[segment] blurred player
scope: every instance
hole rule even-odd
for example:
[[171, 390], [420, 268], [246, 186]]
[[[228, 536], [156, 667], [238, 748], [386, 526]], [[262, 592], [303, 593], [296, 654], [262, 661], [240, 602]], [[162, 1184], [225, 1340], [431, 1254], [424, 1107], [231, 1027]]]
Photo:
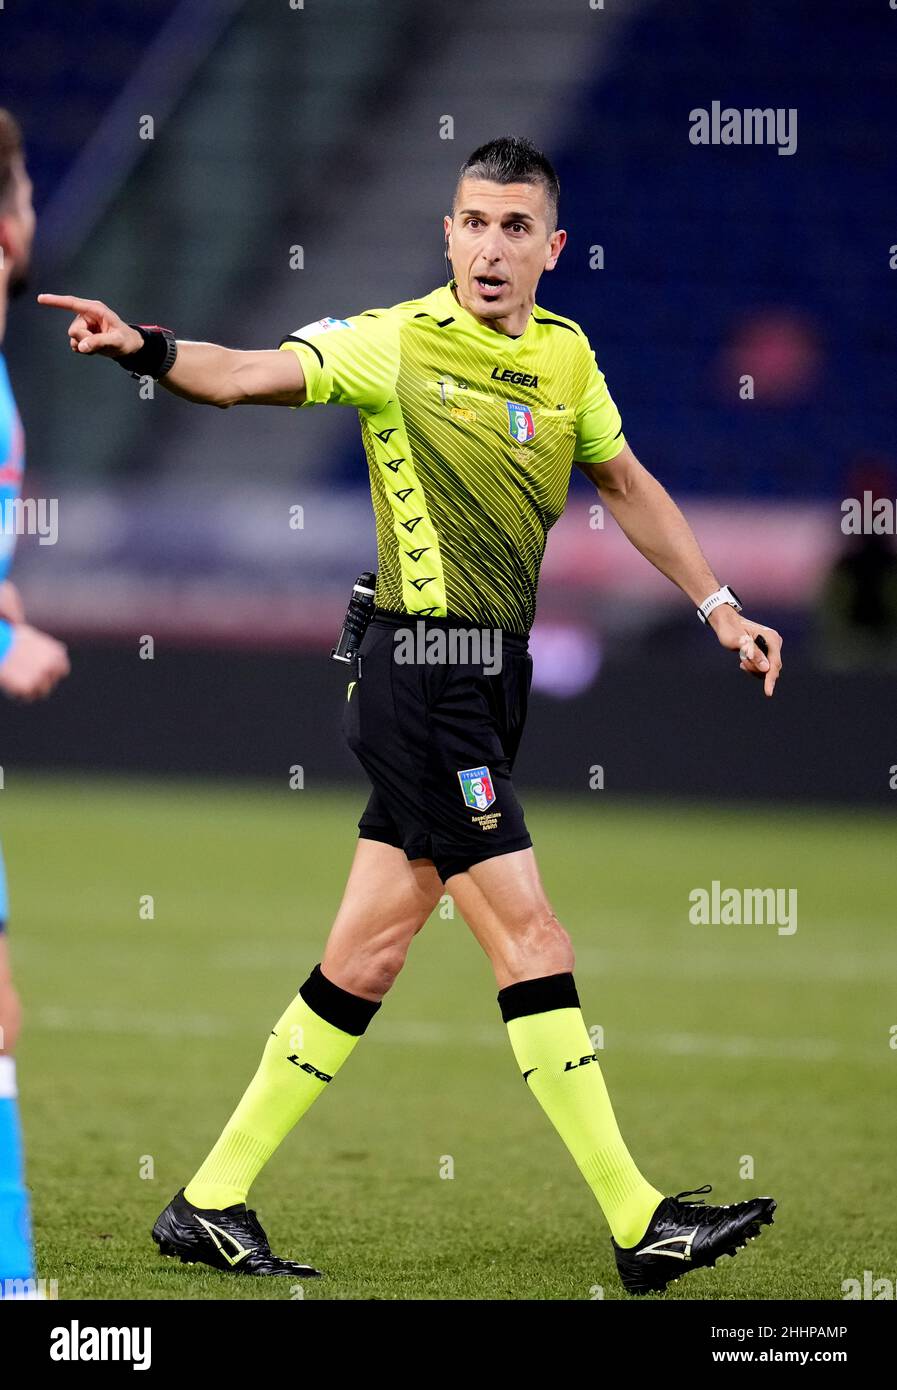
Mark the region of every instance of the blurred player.
[[[9, 697], [29, 701], [48, 695], [69, 669], [64, 645], [25, 623], [23, 606], [16, 588], [5, 578], [12, 556], [16, 533], [16, 503], [21, 489], [24, 461], [24, 439], [9, 380], [5, 359], [0, 351], [0, 689]], [[3, 858], [0, 850], [0, 1298], [21, 1295], [24, 1283], [35, 1278], [18, 1112], [14, 1052], [20, 1024], [20, 1007], [12, 981], [5, 929], [9, 911]], [[0, 110], [0, 345], [4, 339], [8, 300], [24, 290], [35, 223], [30, 182], [25, 168], [20, 130], [8, 111]]]
[[[126, 324], [102, 302], [42, 294], [41, 302], [75, 312], [67, 334], [76, 355], [106, 355], [191, 401], [213, 404], [350, 404], [359, 408], [379, 538], [376, 607], [348, 693], [345, 732], [373, 784], [349, 881], [323, 957], [274, 1028], [254, 1079], [203, 1166], [160, 1216], [153, 1233], [162, 1253], [240, 1273], [292, 1275], [317, 1271], [273, 1256], [256, 1216], [244, 1206], [249, 1186], [289, 1130], [327, 1087], [366, 1030], [445, 886], [492, 963], [502, 1015], [522, 1077], [564, 1141], [608, 1220], [621, 1279], [630, 1292], [645, 1292], [739, 1249], [773, 1218], [774, 1200], [760, 1197], [722, 1207], [665, 1196], [642, 1176], [621, 1137], [574, 983], [572, 945], [545, 894], [511, 772], [522, 732], [532, 669], [527, 644], [547, 532], [563, 511], [574, 461], [594, 483], [629, 540], [688, 596], [717, 638], [772, 695], [781, 666], [779, 633], [743, 617], [736, 595], [718, 583], [680, 510], [633, 454], [587, 338], [578, 324], [537, 307], [534, 294], [543, 270], [553, 270], [567, 238], [557, 226], [558, 177], [545, 157], [527, 142], [505, 137], [475, 151], [464, 167], [444, 229], [455, 278], [428, 294], [392, 307], [308, 324], [285, 338], [279, 351], [242, 352], [175, 339], [170, 330]], [[501, 636], [502, 667], [493, 673], [475, 660], [442, 667], [396, 663], [395, 637], [418, 621], [445, 636], [446, 627]]]

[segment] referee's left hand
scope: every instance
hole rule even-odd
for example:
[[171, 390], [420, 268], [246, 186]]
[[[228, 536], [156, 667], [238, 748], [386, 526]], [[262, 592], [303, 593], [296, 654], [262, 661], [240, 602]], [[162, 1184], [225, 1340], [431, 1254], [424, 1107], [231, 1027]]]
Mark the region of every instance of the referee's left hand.
[[[727, 649], [739, 651], [741, 670], [764, 681], [764, 695], [771, 697], [782, 668], [781, 651], [783, 638], [776, 630], [747, 619], [728, 604], [722, 604], [711, 613], [708, 621], [714, 628], [720, 644]], [[767, 643], [768, 655], [764, 655], [754, 639], [761, 634]]]

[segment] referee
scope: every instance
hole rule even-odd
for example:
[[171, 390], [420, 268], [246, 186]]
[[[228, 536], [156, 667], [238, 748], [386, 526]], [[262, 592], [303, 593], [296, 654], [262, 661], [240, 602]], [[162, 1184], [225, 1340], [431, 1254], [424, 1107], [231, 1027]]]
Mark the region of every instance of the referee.
[[551, 162], [528, 141], [504, 136], [477, 149], [463, 165], [444, 231], [455, 277], [421, 298], [343, 318], [324, 318], [288, 334], [277, 350], [245, 352], [179, 339], [161, 327], [128, 325], [102, 302], [42, 293], [39, 302], [75, 312], [67, 333], [74, 354], [110, 356], [136, 376], [150, 375], [184, 399], [224, 407], [249, 403], [301, 407], [337, 403], [357, 408], [369, 467], [379, 547], [375, 606], [344, 706], [345, 734], [373, 784], [348, 882], [322, 957], [272, 1030], [255, 1076], [206, 1160], [158, 1218], [152, 1234], [162, 1253], [240, 1274], [312, 1276], [314, 1268], [275, 1256], [246, 1198], [252, 1181], [293, 1126], [331, 1082], [370, 1024], [403, 965], [411, 942], [447, 888], [495, 970], [499, 1006], [522, 1077], [556, 1128], [605, 1214], [622, 1282], [633, 1294], [662, 1289], [674, 1278], [738, 1250], [772, 1220], [775, 1201], [761, 1197], [723, 1207], [687, 1200], [709, 1186], [666, 1197], [639, 1172], [622, 1139], [579, 1005], [572, 946], [544, 891], [511, 774], [524, 723], [532, 669], [527, 642], [547, 533], [564, 508], [574, 462], [591, 480], [630, 541], [689, 598], [719, 640], [772, 695], [781, 667], [779, 633], [743, 617], [738, 599], [713, 575], [681, 511], [634, 456], [586, 335], [577, 323], [537, 307], [534, 294], [543, 271], [554, 269], [567, 238], [557, 226], [559, 183]]

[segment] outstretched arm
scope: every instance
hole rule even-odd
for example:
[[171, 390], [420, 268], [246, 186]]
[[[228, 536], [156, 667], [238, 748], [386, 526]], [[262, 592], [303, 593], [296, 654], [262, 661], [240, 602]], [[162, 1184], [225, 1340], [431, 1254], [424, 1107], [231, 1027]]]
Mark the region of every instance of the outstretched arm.
[[[274, 350], [244, 351], [228, 349], [214, 344], [179, 340], [177, 356], [173, 366], [158, 383], [174, 394], [193, 402], [211, 404], [224, 408], [235, 404], [302, 405], [305, 400], [305, 380], [301, 362], [295, 353]], [[60, 308], [76, 314], [67, 331], [71, 350], [81, 356], [94, 355], [120, 359], [138, 351], [144, 345], [142, 336], [102, 302], [73, 296], [41, 293], [37, 301], [43, 305]]]
[[[633, 545], [698, 606], [720, 587], [685, 517], [661, 484], [643, 467], [627, 444], [618, 455], [602, 464], [576, 464], [599, 490], [610, 512]], [[741, 669], [764, 680], [765, 695], [771, 696], [782, 667], [781, 656], [782, 637], [776, 630], [745, 618], [725, 603], [712, 612], [708, 620], [723, 647], [739, 651]], [[755, 643], [756, 636], [763, 635], [768, 648], [768, 658]]]

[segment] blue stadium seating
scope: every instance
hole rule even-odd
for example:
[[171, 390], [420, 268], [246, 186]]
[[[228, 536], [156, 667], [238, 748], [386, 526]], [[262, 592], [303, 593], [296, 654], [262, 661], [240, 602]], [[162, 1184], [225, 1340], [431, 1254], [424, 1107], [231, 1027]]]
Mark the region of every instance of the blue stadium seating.
[[[576, 138], [556, 155], [562, 186], [562, 222], [573, 235], [556, 274], [544, 280], [540, 300], [584, 323], [622, 410], [629, 438], [646, 463], [675, 490], [786, 495], [842, 495], [846, 466], [861, 449], [892, 450], [897, 349], [896, 272], [888, 268], [889, 246], [897, 241], [897, 165], [894, 136], [896, 15], [885, 5], [843, 5], [837, 0], [781, 0], [770, 8], [729, 0], [664, 0], [643, 9], [627, 30], [611, 73], [597, 80], [569, 124]], [[723, 399], [716, 383], [717, 354], [746, 317], [770, 307], [791, 310], [817, 334], [823, 358], [815, 386], [805, 398], [783, 403]], [[794, 107], [798, 113], [798, 151], [785, 157], [768, 147], [694, 146], [688, 141], [689, 111], [715, 101], [731, 107]], [[588, 247], [595, 242], [605, 246], [605, 270], [588, 269]]]

